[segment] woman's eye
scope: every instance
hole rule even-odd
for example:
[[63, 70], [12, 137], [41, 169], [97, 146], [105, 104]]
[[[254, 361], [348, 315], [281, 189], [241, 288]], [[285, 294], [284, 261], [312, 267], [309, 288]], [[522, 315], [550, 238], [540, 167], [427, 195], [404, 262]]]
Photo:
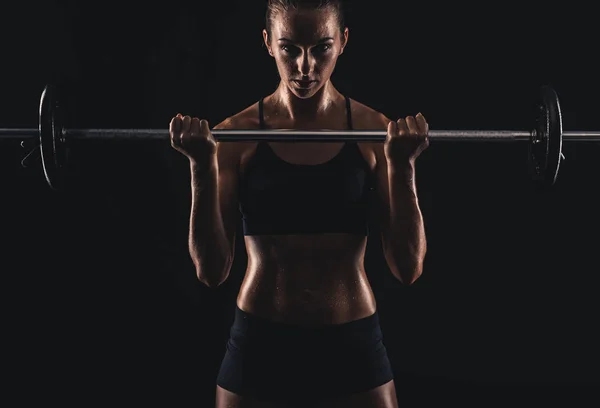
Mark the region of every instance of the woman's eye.
[[325, 52], [331, 49], [331, 45], [327, 44], [323, 44], [316, 47], [316, 50], [319, 52]]
[[[332, 46], [328, 44], [324, 44], [315, 47], [315, 51], [320, 53], [325, 52], [331, 49], [333, 47]], [[296, 52], [296, 51], [295, 47], [288, 45], [281, 45], [280, 48], [283, 51], [287, 53], [292, 53]]]

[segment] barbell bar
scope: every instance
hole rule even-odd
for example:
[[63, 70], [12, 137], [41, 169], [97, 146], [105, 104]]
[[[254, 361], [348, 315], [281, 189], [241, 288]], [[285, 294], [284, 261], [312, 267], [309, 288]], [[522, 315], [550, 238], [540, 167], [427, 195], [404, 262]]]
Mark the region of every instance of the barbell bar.
[[[385, 130], [300, 130], [289, 129], [246, 130], [212, 129], [211, 133], [217, 142], [239, 142], [256, 141], [279, 142], [285, 141], [292, 142], [342, 142], [346, 141], [367, 142], [383, 142], [387, 134]], [[164, 140], [170, 137], [169, 131], [164, 129], [64, 129], [61, 136], [68, 139], [107, 140]], [[449, 141], [484, 141], [511, 142], [517, 140], [529, 140], [531, 132], [503, 131], [464, 130], [460, 131], [430, 130], [428, 134], [430, 139], [435, 140], [441, 139]], [[0, 138], [36, 138], [38, 133], [36, 129], [0, 128]], [[587, 136], [579, 133], [578, 138]], [[571, 134], [563, 135], [570, 139]]]
[[[581, 142], [600, 141], [600, 131], [579, 131], [563, 132], [561, 111], [558, 96], [552, 87], [542, 86], [536, 106], [538, 111], [531, 131], [494, 130], [430, 130], [428, 134], [430, 140], [455, 142], [504, 142], [529, 141], [529, 160], [533, 181], [543, 186], [551, 186], [555, 184], [561, 160], [565, 157], [561, 154], [563, 140]], [[169, 129], [71, 129], [63, 127], [62, 107], [57, 88], [47, 84], [41, 95], [39, 111], [39, 128], [0, 128], [0, 139], [37, 139], [38, 143], [23, 161], [39, 151], [45, 178], [50, 187], [56, 190], [61, 190], [65, 184], [69, 140], [169, 140]], [[384, 142], [388, 133], [384, 130], [281, 130], [222, 130], [212, 129], [211, 132], [217, 142], [254, 142], [259, 141], [276, 142], [339, 142], [343, 141], [370, 142]]]
[[[211, 133], [217, 142], [246, 142], [250, 141], [287, 142], [383, 142], [388, 132], [380, 130], [290, 130], [277, 129], [273, 130], [236, 130], [212, 129]], [[453, 142], [503, 142], [528, 141], [532, 136], [531, 132], [503, 130], [492, 131], [486, 130], [430, 130], [428, 135], [431, 140], [437, 140]], [[169, 138], [169, 131], [161, 129], [65, 129], [62, 133], [63, 138], [98, 140], [165, 140]], [[30, 128], [0, 128], [0, 139], [29, 139], [37, 137], [38, 130]], [[593, 141], [600, 141], [600, 132], [582, 131], [568, 131], [563, 133], [563, 140], [580, 142]]]
[[[284, 141], [293, 142], [342, 142], [346, 141], [367, 142], [384, 142], [387, 134], [385, 130], [291, 130], [275, 129], [262, 130], [250, 129], [246, 130], [212, 129], [211, 133], [217, 142], [242, 142], [255, 141], [280, 142]], [[502, 142], [529, 141], [532, 136], [532, 131], [522, 131], [500, 130], [495, 131], [483, 130], [430, 130], [428, 135], [431, 140], [439, 140], [453, 142]], [[164, 140], [170, 137], [168, 130], [160, 129], [63, 129], [62, 138], [101, 140]], [[0, 139], [30, 139], [38, 136], [38, 130], [31, 128], [0, 128]], [[600, 142], [600, 132], [586, 131], [565, 131], [562, 136], [564, 141], [577, 142]]]

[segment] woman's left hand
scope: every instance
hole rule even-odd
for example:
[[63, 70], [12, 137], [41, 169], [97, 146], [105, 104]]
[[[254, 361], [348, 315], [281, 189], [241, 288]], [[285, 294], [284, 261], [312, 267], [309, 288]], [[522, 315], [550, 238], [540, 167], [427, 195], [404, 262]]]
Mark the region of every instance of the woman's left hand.
[[423, 115], [420, 113], [415, 116], [408, 116], [404, 119], [400, 119], [396, 122], [391, 121], [388, 125], [387, 134], [384, 146], [385, 155], [389, 165], [396, 165], [400, 166], [408, 164], [413, 165], [416, 159], [429, 145], [428, 133], [429, 131], [429, 126]]

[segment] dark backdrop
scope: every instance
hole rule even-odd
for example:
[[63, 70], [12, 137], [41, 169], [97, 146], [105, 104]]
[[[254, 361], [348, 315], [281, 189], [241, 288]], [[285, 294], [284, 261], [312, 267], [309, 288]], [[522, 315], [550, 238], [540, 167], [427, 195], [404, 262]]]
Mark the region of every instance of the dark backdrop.
[[[4, 306], [5, 365], [22, 402], [38, 399], [76, 406], [92, 406], [100, 401], [112, 406], [136, 406], [147, 401], [170, 407], [209, 406], [246, 260], [240, 244], [230, 280], [217, 290], [209, 290], [196, 281], [186, 244], [190, 196], [187, 160], [169, 147], [168, 141], [126, 142], [90, 142], [73, 145], [70, 190], [61, 194], [49, 190], [39, 167], [21, 168], [24, 151], [17, 141], [1, 140], [2, 297]], [[569, 385], [598, 383], [597, 285], [600, 262], [597, 257], [599, 145], [565, 143], [565, 157], [556, 186], [546, 193], [534, 189], [528, 176], [526, 143], [495, 144], [433, 142], [417, 165], [419, 194], [430, 244], [423, 275], [413, 286], [403, 286], [393, 279], [383, 260], [378, 239], [371, 239], [366, 260], [403, 406], [426, 406], [434, 400], [485, 407], [499, 398], [540, 404], [555, 400]], [[176, 112], [207, 118], [212, 126], [271, 92], [277, 84], [275, 65], [262, 46], [264, 1], [230, 1], [206, 5], [199, 1], [159, 2], [24, 2], [2, 7], [2, 92], [1, 127], [36, 127], [39, 96], [46, 82], [60, 83], [65, 91], [70, 127], [164, 128]], [[598, 130], [597, 34], [591, 8], [556, 2], [556, 6], [481, 2], [470, 6], [452, 2], [390, 2], [374, 0], [348, 4], [349, 44], [332, 79], [340, 91], [394, 118], [423, 112], [433, 129], [530, 129], [533, 125], [533, 106], [541, 84], [553, 85], [561, 98], [565, 130]], [[583, 388], [568, 389], [569, 399], [582, 395]]]

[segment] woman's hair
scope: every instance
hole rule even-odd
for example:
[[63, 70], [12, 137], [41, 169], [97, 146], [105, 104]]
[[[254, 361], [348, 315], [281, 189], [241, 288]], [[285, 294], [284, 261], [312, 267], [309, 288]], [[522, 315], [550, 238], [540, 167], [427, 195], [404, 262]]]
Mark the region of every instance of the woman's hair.
[[266, 28], [267, 32], [271, 37], [271, 28], [273, 19], [278, 12], [282, 12], [290, 10], [296, 10], [300, 9], [309, 10], [317, 10], [324, 9], [328, 7], [332, 8], [336, 14], [339, 26], [340, 32], [344, 32], [345, 24], [344, 13], [342, 5], [342, 0], [268, 0], [266, 15]]

